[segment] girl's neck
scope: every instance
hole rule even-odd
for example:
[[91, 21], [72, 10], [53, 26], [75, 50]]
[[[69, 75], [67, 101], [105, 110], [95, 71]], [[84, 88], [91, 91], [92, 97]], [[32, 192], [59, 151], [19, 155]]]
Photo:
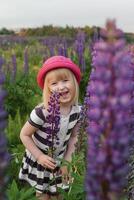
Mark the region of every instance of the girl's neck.
[[69, 115], [70, 111], [71, 113], [72, 105], [68, 106], [62, 106], [60, 107], [60, 111], [61, 115], [65, 115], [65, 116]]

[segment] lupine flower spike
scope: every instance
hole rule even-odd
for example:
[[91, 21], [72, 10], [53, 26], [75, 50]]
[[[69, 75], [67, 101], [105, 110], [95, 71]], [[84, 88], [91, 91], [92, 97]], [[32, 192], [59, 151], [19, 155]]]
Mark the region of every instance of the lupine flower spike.
[[58, 134], [59, 130], [60, 116], [60, 105], [59, 100], [60, 96], [57, 92], [53, 92], [50, 98], [50, 100], [48, 104], [49, 106], [47, 112], [48, 110], [48, 114], [46, 118], [46, 123], [50, 124], [49, 125], [47, 128], [46, 133], [47, 131], [47, 136], [48, 144], [50, 147], [50, 153], [53, 158], [54, 154], [53, 156], [54, 152], [56, 143], [58, 146], [59, 141]]
[[4, 130], [7, 124], [7, 113], [4, 108], [4, 100], [6, 96], [7, 95], [5, 89], [4, 91], [3, 86], [5, 79], [5, 77], [0, 66], [0, 198], [1, 200], [5, 200], [6, 198], [5, 194], [4, 193], [5, 186], [7, 183], [7, 177], [5, 173], [6, 173], [6, 170], [9, 163], [9, 159], [10, 157], [7, 151], [7, 141], [5, 135]]
[[[134, 105], [131, 109], [131, 117], [130, 130], [131, 138], [129, 152], [129, 162], [130, 170], [128, 176], [128, 185], [127, 189], [128, 193], [128, 198], [129, 200], [134, 199], [134, 160], [133, 162], [134, 156]], [[131, 57], [131, 63], [133, 74], [132, 73], [133, 77], [133, 84], [134, 82], [134, 45], [130, 45], [129, 47], [128, 45], [128, 52], [130, 53]], [[133, 89], [131, 97], [132, 101], [134, 101], [134, 89]]]
[[81, 69], [84, 73], [86, 67], [85, 64], [84, 52], [85, 50], [85, 36], [84, 32], [78, 32], [77, 37], [75, 43], [75, 49], [78, 56], [79, 64], [80, 67], [81, 65]]
[[88, 125], [87, 129], [88, 139], [87, 166], [86, 184], [87, 200], [119, 200], [127, 180], [128, 166], [129, 144], [130, 140], [129, 127], [131, 120], [130, 110], [133, 104], [131, 97], [131, 95], [133, 88], [133, 84], [132, 79], [133, 73], [131, 65], [131, 57], [125, 49], [125, 42], [123, 32], [118, 29], [113, 21], [107, 21], [106, 28], [101, 30], [100, 35], [102, 39], [94, 44], [95, 56], [91, 59], [94, 66], [90, 78], [89, 84], [87, 88], [87, 111]]

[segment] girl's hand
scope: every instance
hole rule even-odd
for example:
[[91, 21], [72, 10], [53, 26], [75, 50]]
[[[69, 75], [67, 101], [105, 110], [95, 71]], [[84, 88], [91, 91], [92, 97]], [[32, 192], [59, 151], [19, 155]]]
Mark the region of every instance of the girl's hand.
[[38, 157], [37, 162], [43, 166], [44, 167], [46, 167], [53, 170], [54, 168], [55, 170], [56, 164], [56, 163], [53, 158], [49, 157], [48, 155], [42, 154]]
[[70, 174], [67, 168], [67, 166], [63, 166], [60, 168], [60, 172], [62, 176], [62, 180], [63, 184], [68, 184], [72, 182], [72, 179]]

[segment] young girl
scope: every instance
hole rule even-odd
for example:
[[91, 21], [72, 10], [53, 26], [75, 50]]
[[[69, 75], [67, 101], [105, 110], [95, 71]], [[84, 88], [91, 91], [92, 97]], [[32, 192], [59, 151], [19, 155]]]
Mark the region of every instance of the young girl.
[[[72, 154], [75, 150], [75, 145], [77, 141], [78, 124], [80, 112], [80, 107], [78, 103], [79, 84], [81, 79], [81, 73], [79, 67], [73, 63], [70, 59], [62, 56], [53, 56], [47, 60], [39, 71], [37, 77], [37, 81], [39, 86], [43, 91], [43, 105], [38, 106], [31, 112], [29, 120], [25, 124], [22, 129], [20, 135], [22, 142], [26, 148], [25, 155], [22, 162], [22, 167], [19, 174], [19, 179], [27, 181], [31, 186], [35, 187], [36, 191], [36, 195], [38, 199], [43, 200], [50, 200], [52, 196], [57, 195], [57, 187], [67, 190], [69, 186], [67, 184], [69, 179], [69, 173], [66, 166], [60, 167], [56, 165], [56, 161], [60, 158], [71, 162], [71, 158]], [[53, 91], [57, 91], [60, 95], [60, 129], [58, 133], [59, 141], [58, 145], [55, 144], [55, 150], [53, 158], [48, 155], [49, 148], [48, 143], [46, 137], [45, 129], [47, 126], [45, 120], [47, 113], [48, 104], [50, 96]], [[53, 173], [57, 174], [55, 179], [57, 180], [52, 182]]]

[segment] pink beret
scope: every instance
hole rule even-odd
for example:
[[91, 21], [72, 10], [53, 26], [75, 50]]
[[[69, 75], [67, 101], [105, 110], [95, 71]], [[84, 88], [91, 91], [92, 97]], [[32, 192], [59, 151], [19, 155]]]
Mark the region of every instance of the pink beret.
[[39, 71], [37, 75], [37, 82], [40, 88], [43, 89], [44, 85], [44, 80], [45, 76], [47, 73], [48, 72], [54, 69], [63, 68], [65, 68], [71, 70], [75, 76], [78, 83], [79, 85], [81, 78], [81, 73], [80, 69], [76, 64], [71, 61], [72, 60], [63, 56], [54, 56], [50, 58], [45, 61], [43, 65]]

